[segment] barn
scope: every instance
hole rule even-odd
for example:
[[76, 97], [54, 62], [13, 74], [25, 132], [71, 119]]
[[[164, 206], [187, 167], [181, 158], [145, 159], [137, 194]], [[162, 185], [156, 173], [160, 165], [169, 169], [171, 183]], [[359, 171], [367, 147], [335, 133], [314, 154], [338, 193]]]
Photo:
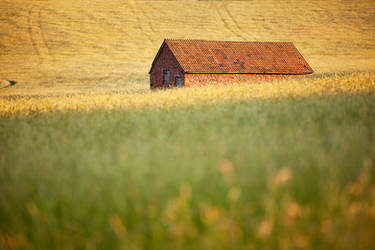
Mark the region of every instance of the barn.
[[297, 49], [292, 42], [257, 42], [223, 41], [189, 40], [169, 39], [165, 39], [153, 61], [150, 71], [150, 89], [177, 86], [177, 87], [223, 83], [246, 82], [256, 81], [262, 79], [271, 79], [298, 76], [314, 73], [312, 69]]

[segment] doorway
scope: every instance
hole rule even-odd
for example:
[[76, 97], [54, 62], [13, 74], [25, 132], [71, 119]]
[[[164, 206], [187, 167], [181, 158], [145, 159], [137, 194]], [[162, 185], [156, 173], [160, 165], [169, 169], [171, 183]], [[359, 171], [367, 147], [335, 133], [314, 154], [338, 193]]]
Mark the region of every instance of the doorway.
[[165, 88], [169, 86], [170, 82], [170, 73], [169, 69], [164, 69], [163, 72], [163, 84]]
[[179, 87], [183, 87], [184, 86], [183, 82], [183, 78], [181, 76], [177, 75], [175, 77], [176, 86]]

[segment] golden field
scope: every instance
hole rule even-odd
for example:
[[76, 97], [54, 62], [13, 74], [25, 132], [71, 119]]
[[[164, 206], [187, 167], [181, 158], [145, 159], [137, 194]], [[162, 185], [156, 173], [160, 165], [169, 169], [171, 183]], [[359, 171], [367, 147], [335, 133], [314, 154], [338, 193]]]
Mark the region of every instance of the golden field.
[[183, 89], [175, 89], [152, 91], [142, 90], [131, 92], [106, 92], [102, 93], [94, 92], [80, 92], [73, 95], [68, 93], [64, 93], [42, 92], [38, 95], [26, 95], [4, 97], [0, 99], [0, 116], [13, 115], [26, 115], [30, 113], [61, 111], [74, 110], [78, 111], [102, 109], [135, 108], [171, 108], [180, 106], [212, 104], [219, 102], [243, 101], [257, 99], [272, 99], [286, 97], [305, 97], [313, 95], [331, 95], [375, 93], [375, 72], [368, 72], [366, 73], [354, 73], [345, 75], [325, 77], [292, 79], [254, 83], [209, 86], [205, 86]]
[[[115, 0], [0, 0], [0, 249], [60, 250], [75, 249], [221, 250], [278, 249], [375, 249], [375, 0], [349, 1], [343, 0], [279, 1], [171, 0], [167, 1]], [[164, 38], [266, 41], [292, 41], [316, 72], [311, 75], [297, 78], [262, 82], [150, 91], [147, 71]]]
[[[115, 92], [141, 92], [145, 95], [155, 96], [149, 90], [148, 70], [155, 55], [164, 38], [181, 38], [227, 40], [270, 41], [293, 41], [315, 71], [315, 75], [320, 76], [324, 74], [373, 70], [375, 63], [375, 1], [329, 1], [315, 0], [306, 2], [292, 1], [156, 1], [118, 0], [105, 1], [71, 0], [61, 1], [53, 0], [45, 1], [1, 0], [0, 8], [0, 96], [53, 94], [51, 95]], [[9, 88], [7, 80], [17, 81], [16, 85]]]

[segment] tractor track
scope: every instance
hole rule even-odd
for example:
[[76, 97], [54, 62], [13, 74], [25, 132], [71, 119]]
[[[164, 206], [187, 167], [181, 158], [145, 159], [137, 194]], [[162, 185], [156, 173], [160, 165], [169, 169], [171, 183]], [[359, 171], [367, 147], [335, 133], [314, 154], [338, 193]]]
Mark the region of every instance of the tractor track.
[[48, 51], [48, 55], [52, 55], [51, 50], [48, 44], [46, 39], [44, 30], [42, 24], [42, 10], [43, 9], [39, 8], [38, 15], [38, 27], [40, 31], [41, 39], [43, 43], [43, 44], [47, 50]]
[[[155, 31], [153, 27], [152, 24], [152, 23], [148, 17], [147, 16], [144, 10], [142, 9], [144, 8], [139, 8], [143, 19], [146, 20], [147, 20], [147, 26], [150, 32], [148, 33], [153, 33], [154, 35]], [[153, 40], [152, 36], [149, 35], [150, 37], [151, 42], [154, 42], [154, 38]]]
[[[130, 9], [133, 15], [136, 17], [137, 21], [138, 28], [143, 35], [146, 36], [148, 41], [149, 41], [152, 45], [154, 41], [150, 33], [153, 32], [153, 28], [152, 27], [148, 20], [148, 22], [146, 26], [142, 25], [144, 23], [137, 14], [136, 9], [137, 11], [137, 4], [135, 0], [131, 0], [130, 3]], [[144, 13], [141, 9], [142, 8], [138, 8], [143, 16], [143, 17], [146, 21], [147, 19]], [[146, 29], [150, 30], [150, 32], [147, 32]]]
[[31, 7], [29, 11], [28, 12], [27, 20], [28, 26], [27, 28], [31, 44], [36, 55], [38, 56], [40, 63], [42, 63], [42, 59], [40, 53], [38, 49], [38, 46], [34, 37], [34, 34], [32, 26], [32, 17], [33, 9], [36, 7]]
[[244, 35], [248, 37], [249, 37], [249, 34], [243, 29], [241, 27], [235, 19], [234, 17], [229, 10], [227, 6], [228, 5], [223, 4], [225, 5], [223, 7], [226, 12], [228, 16], [232, 21], [240, 32]]
[[40, 7], [32, 6], [29, 10], [27, 19], [28, 27], [29, 39], [30, 37], [31, 44], [36, 55], [38, 56], [39, 60], [39, 64], [41, 64], [52, 56], [51, 50], [47, 43], [45, 34], [43, 30], [42, 23], [42, 10]]
[[[239, 26], [237, 22], [235, 21], [233, 17], [228, 10], [225, 2], [224, 2], [219, 5], [218, 2], [216, 5], [214, 2], [216, 12], [218, 15], [225, 28], [233, 34], [243, 40], [247, 40], [245, 36], [241, 35], [243, 34], [247, 35], [246, 34]], [[233, 24], [231, 28], [231, 23]], [[224, 10], [223, 12], [221, 11]]]
[[55, 63], [56, 59], [52, 52], [52, 51], [47, 41], [46, 34], [43, 27], [42, 16], [42, 10], [43, 9], [39, 8], [38, 17], [38, 27], [40, 31], [40, 35], [43, 45], [47, 52], [48, 58], [52, 58]]

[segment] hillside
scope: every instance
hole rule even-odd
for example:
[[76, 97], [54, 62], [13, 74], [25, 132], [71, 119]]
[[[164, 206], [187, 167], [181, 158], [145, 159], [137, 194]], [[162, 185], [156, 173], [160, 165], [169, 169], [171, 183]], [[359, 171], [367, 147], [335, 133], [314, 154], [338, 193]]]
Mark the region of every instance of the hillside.
[[375, 63], [375, 1], [326, 1], [316, 0], [304, 2], [292, 1], [179, 1], [82, 0], [50, 1], [2, 0], [0, 4], [0, 82], [4, 87], [6, 79], [17, 80], [17, 84], [11, 88], [0, 89], [0, 94], [5, 95], [22, 91], [35, 91], [35, 87], [54, 87], [58, 92], [63, 89], [68, 91], [102, 89], [148, 89], [148, 70], [153, 58], [164, 38], [178, 38], [263, 41], [293, 41], [317, 74], [337, 72], [359, 71], [371, 69]]
[[[319, 1], [258, 1], [182, 0], [178, 1], [72, 0], [0, 0], [0, 249], [90, 249], [146, 249], [150, 250], [203, 249], [221, 250], [278, 249], [375, 249], [375, 1]], [[265, 82], [179, 88], [157, 91], [149, 90], [148, 71], [153, 58], [165, 37], [225, 40], [292, 41], [316, 72], [312, 75]]]

